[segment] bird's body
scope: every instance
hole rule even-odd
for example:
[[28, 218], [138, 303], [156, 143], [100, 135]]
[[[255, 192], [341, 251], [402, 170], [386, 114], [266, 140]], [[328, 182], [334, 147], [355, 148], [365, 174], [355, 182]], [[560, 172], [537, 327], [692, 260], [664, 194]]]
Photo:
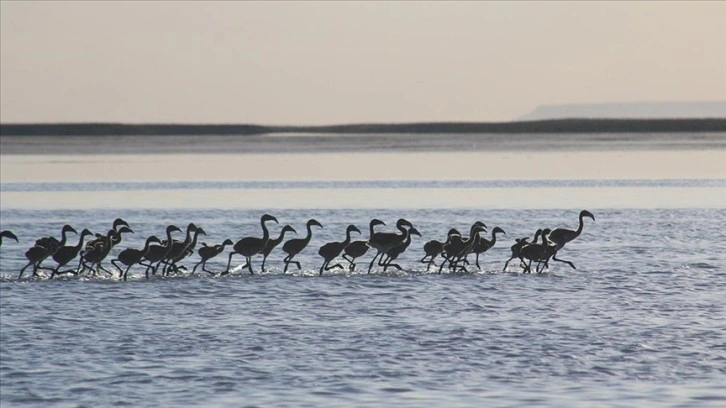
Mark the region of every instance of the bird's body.
[[264, 214], [261, 218], [260, 223], [263, 231], [263, 235], [261, 238], [255, 237], [249, 237], [243, 238], [236, 242], [233, 247], [233, 251], [230, 253], [227, 268], [222, 274], [228, 274], [231, 263], [232, 257], [235, 254], [239, 254], [244, 256], [246, 260], [246, 264], [242, 268], [248, 267], [250, 274], [254, 274], [251, 263], [251, 257], [261, 252], [265, 247], [269, 238], [269, 231], [265, 223], [268, 221], [278, 222], [276, 218], [268, 214]]
[[528, 237], [519, 238], [515, 239], [515, 243], [510, 247], [511, 251], [510, 258], [506, 261], [504, 266], [502, 272], [506, 271], [509, 262], [514, 259], [519, 259], [520, 255], [521, 248], [529, 244]]
[[297, 238], [289, 240], [283, 244], [282, 250], [288, 255], [283, 260], [285, 267], [283, 273], [286, 273], [290, 263], [296, 264], [297, 268], [301, 269], [300, 263], [292, 260], [294, 256], [301, 252], [309, 243], [312, 238], [312, 232], [311, 227], [314, 225], [323, 228], [321, 224], [316, 219], [310, 219], [306, 224], [306, 236], [303, 238]]
[[57, 249], [52, 256], [53, 260], [57, 262], [57, 266], [52, 271], [50, 277], [52, 279], [56, 275], [63, 273], [76, 273], [78, 270], [71, 270], [60, 272], [60, 268], [66, 265], [71, 261], [76, 258], [83, 247], [84, 243], [84, 238], [89, 235], [94, 235], [89, 229], [83, 229], [80, 235], [78, 244], [74, 246], [63, 246]]
[[114, 275], [102, 266], [102, 262], [110, 253], [113, 248], [121, 242], [124, 233], [134, 233], [129, 227], [122, 225], [117, 230], [113, 229], [109, 230], [106, 236], [103, 236], [93, 241], [93, 246], [89, 249], [89, 244], [86, 245], [81, 261], [83, 265], [83, 270], [79, 271], [79, 274], [89, 268], [94, 276], [100, 270], [110, 275]]
[[[152, 242], [161, 243], [158, 237], [152, 235], [146, 239], [143, 249], [128, 248], [120, 252], [116, 259], [110, 261], [119, 271], [119, 277], [126, 281], [128, 272], [133, 265], [140, 263], [148, 251]], [[117, 261], [125, 265], [126, 269], [124, 270], [116, 263]]]
[[53, 255], [58, 248], [64, 246], [67, 239], [67, 233], [70, 232], [77, 233], [75, 229], [69, 225], [65, 225], [62, 229], [61, 237], [60, 241], [53, 237], [46, 237], [38, 239], [33, 247], [26, 251], [25, 255], [29, 262], [27, 265], [22, 268], [19, 274], [18, 279], [22, 277], [25, 269], [32, 265], [33, 267], [33, 276], [38, 276], [37, 271], [39, 269], [49, 269], [47, 268], [42, 268], [40, 265], [45, 259]]
[[292, 232], [297, 234], [296, 230], [290, 225], [285, 225], [282, 229], [278, 237], [274, 239], [269, 239], [261, 252], [262, 256], [263, 254], [263, 259], [261, 267], [262, 271], [265, 271], [265, 263], [267, 258], [275, 247], [276, 247], [281, 243], [284, 238], [286, 232]]
[[496, 234], [500, 233], [507, 234], [499, 227], [495, 227], [491, 233], [492, 237], [490, 241], [483, 237], [480, 237], [478, 241], [475, 245], [472, 251], [476, 256], [476, 261], [475, 263], [478, 269], [481, 270], [479, 263], [479, 255], [487, 251], [491, 248], [496, 244]]
[[330, 266], [330, 262], [339, 255], [350, 242], [351, 240], [351, 233], [356, 232], [360, 233], [359, 229], [353, 225], [349, 225], [346, 230], [346, 238], [344, 241], [330, 242], [323, 245], [318, 251], [319, 255], [323, 257], [324, 261], [318, 273], [322, 275], [324, 270], [326, 271], [338, 267], [343, 268], [340, 263]]
[[368, 245], [377, 251], [369, 265], [368, 273], [370, 273], [373, 265], [377, 258], [379, 260], [379, 265], [382, 266], [381, 259], [386, 252], [400, 243], [405, 239], [406, 229], [405, 227], [412, 228], [413, 226], [410, 222], [402, 218], [397, 221], [396, 227], [400, 232], [379, 232], [372, 235], [368, 241]]
[[[554, 252], [556, 247], [548, 241], [548, 237], [550, 233], [550, 229], [543, 229], [541, 235], [542, 243], [537, 243], [535, 242], [531, 244], [525, 245], [519, 250], [519, 257], [522, 263], [526, 265], [524, 269], [524, 273], [532, 273], [531, 269], [531, 265], [533, 261], [537, 262], [536, 270], [539, 274], [544, 267], [543, 264]], [[525, 258], [530, 262], [524, 262]]]
[[[449, 243], [444, 245], [445, 261], [441, 263], [438, 273], [441, 274], [446, 262], [448, 262], [450, 271], [455, 272], [459, 268], [466, 271], [465, 263], [467, 263], [466, 258], [473, 248], [477, 241], [479, 232], [486, 231], [486, 225], [480, 221], [476, 221], [470, 228], [469, 236], [467, 237], [458, 236], [454, 235]], [[462, 262], [462, 266], [458, 264]]]
[[[367, 252], [370, 247], [368, 245], [368, 240], [357, 240], [352, 242], [345, 247], [343, 256], [349, 263], [349, 271], [355, 271], [355, 260], [356, 259], [362, 256]], [[381, 220], [375, 218], [370, 221], [369, 226], [369, 240], [374, 234], [374, 227], [378, 225], [387, 225]]]
[[206, 269], [206, 262], [210, 259], [215, 257], [221, 253], [227, 245], [231, 245], [235, 244], [229, 239], [227, 239], [221, 244], [211, 246], [207, 246], [204, 242], [201, 247], [197, 252], [201, 259], [201, 261], [195, 265], [191, 273], [194, 274], [197, 268], [201, 263], [202, 267], [202, 270], [210, 274], [214, 275], [214, 272], [210, 271]]
[[177, 263], [189, 256], [193, 254], [199, 235], [207, 235], [203, 228], [195, 226], [194, 230], [192, 234], [191, 241], [186, 242], [185, 246], [176, 252], [174, 246], [167, 257], [165, 262], [168, 264], [167, 272], [174, 272], [178, 271]]
[[[450, 243], [453, 236], [461, 236], [460, 232], [452, 227], [447, 234], [447, 239], [443, 242], [436, 240], [431, 240], [425, 243], [423, 247], [425, 253], [424, 257], [419, 261], [427, 264], [427, 272], [431, 265], [437, 266], [435, 263], [435, 258], [443, 253], [445, 245]], [[427, 261], [426, 258], [430, 258]]]
[[193, 235], [197, 229], [196, 225], [193, 223], [189, 223], [186, 230], [184, 241], [177, 240], [173, 240], [171, 248], [162, 261], [164, 265], [163, 270], [163, 274], [166, 275], [170, 272], [170, 269], [176, 270], [175, 262], [183, 257], [186, 248], [191, 244]]
[[146, 266], [145, 275], [148, 280], [150, 269], [154, 275], [159, 265], [167, 256], [173, 245], [173, 239], [171, 235], [172, 232], [181, 232], [181, 229], [174, 225], [169, 225], [166, 229], [166, 242], [162, 245], [161, 241], [158, 245], [153, 245], [148, 247], [146, 252], [139, 263], [141, 265]]
[[[594, 215], [586, 210], [582, 210], [579, 215], [579, 225], [577, 230], [573, 230], [562, 228], [557, 228], [551, 231], [547, 239], [556, 247], [551, 255], [551, 259], [555, 261], [566, 263], [574, 269], [576, 269], [574, 264], [569, 261], [556, 258], [557, 253], [568, 243], [580, 236], [583, 230], [584, 224], [583, 217], [588, 217], [595, 221]], [[547, 266], [549, 259], [545, 263]]]
[[398, 245], [390, 249], [385, 253], [383, 262], [384, 266], [384, 273], [389, 266], [393, 266], [398, 270], [402, 270], [401, 266], [391, 262], [398, 258], [410, 245], [411, 241], [411, 235], [416, 235], [421, 237], [420, 233], [415, 227], [411, 227], [406, 231], [404, 240]]

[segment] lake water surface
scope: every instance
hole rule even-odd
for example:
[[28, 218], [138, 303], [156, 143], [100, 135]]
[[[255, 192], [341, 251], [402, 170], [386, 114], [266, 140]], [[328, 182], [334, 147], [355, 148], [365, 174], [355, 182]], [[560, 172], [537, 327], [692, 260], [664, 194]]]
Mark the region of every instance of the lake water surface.
[[[619, 177], [559, 177], [556, 169], [546, 177], [432, 176], [424, 168], [417, 177], [279, 177], [263, 182], [246, 177], [194, 179], [75, 176], [59, 181], [64, 163], [44, 179], [3, 176], [0, 214], [3, 229], [15, 230], [21, 243], [5, 240], [0, 250], [0, 405], [5, 406], [482, 406], [723, 406], [726, 402], [726, 283], [726, 176], [707, 166], [699, 176], [683, 171], [652, 178], [646, 171]], [[260, 234], [259, 218], [265, 211], [277, 216], [281, 224], [272, 226], [273, 236], [287, 223], [303, 235], [305, 220], [316, 217], [324, 226], [298, 258], [303, 268], [283, 275], [280, 249], [272, 252], [266, 273], [259, 272], [259, 259], [254, 261], [255, 276], [239, 270], [243, 259], [234, 257], [232, 276], [199, 275], [144, 279], [143, 268], [133, 269], [127, 283], [114, 278], [16, 279], [26, 251], [38, 236], [57, 235], [64, 223], [98, 232], [107, 231], [115, 217], [123, 217], [135, 231], [116, 248], [141, 247], [146, 236], [162, 233], [168, 224], [196, 223], [209, 234], [201, 240], [212, 244]], [[367, 222], [374, 217], [385, 220], [390, 230], [400, 216], [409, 219], [422, 234], [399, 259], [405, 271], [363, 273], [372, 254], [364, 256], [357, 272], [336, 270], [318, 277], [321, 260], [316, 251], [325, 242], [342, 239], [346, 225], [356, 224], [367, 238]], [[482, 269], [458, 274], [428, 272], [420, 261], [424, 241], [443, 238], [450, 227], [466, 230], [477, 219], [507, 231], [481, 259]], [[523, 275], [515, 264], [502, 271], [513, 241], [544, 227], [577, 227], [577, 213], [584, 208], [595, 213], [596, 222], [586, 219], [584, 233], [560, 253], [578, 268], [554, 263], [545, 274]], [[223, 271], [228, 257], [221, 255], [208, 263], [213, 271]], [[3, 156], [3, 169], [17, 169], [17, 156]], [[532, 160], [540, 164], [552, 160], [533, 153]]]

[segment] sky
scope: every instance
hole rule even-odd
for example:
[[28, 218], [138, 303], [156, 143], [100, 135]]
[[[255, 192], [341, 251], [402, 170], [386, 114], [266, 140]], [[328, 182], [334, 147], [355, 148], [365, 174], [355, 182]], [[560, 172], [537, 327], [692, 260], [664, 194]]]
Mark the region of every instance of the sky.
[[318, 124], [429, 121], [509, 121], [525, 114], [539, 105], [587, 103], [726, 100], [726, 2], [202, 2], [81, 2], [1, 1], [0, 6], [0, 122], [77, 122]]

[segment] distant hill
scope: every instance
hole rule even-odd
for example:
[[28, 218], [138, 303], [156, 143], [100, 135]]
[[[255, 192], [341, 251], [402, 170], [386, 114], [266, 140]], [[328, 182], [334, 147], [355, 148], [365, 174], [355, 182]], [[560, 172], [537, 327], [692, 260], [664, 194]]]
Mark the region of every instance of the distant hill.
[[663, 119], [686, 118], [726, 118], [726, 101], [705, 101], [703, 102], [662, 102], [628, 103], [575, 104], [555, 105], [543, 105], [538, 107], [531, 112], [518, 118], [517, 121], [545, 120], [570, 118], [625, 119]]

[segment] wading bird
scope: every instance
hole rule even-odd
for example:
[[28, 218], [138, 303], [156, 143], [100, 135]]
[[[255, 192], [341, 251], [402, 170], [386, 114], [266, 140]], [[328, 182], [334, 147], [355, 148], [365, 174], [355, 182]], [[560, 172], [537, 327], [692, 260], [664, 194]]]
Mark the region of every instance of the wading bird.
[[62, 235], [60, 241], [53, 237], [43, 237], [36, 240], [35, 245], [26, 251], [25, 255], [29, 262], [27, 265], [22, 268], [19, 274], [18, 279], [22, 277], [25, 269], [32, 265], [33, 267], [33, 277], [38, 276], [37, 271], [39, 269], [50, 269], [48, 268], [40, 268], [40, 264], [47, 258], [52, 255], [60, 247], [65, 245], [67, 238], [67, 233], [69, 232], [78, 233], [75, 229], [69, 225], [65, 225], [62, 229]]
[[94, 235], [89, 229], [83, 229], [80, 235], [78, 244], [74, 246], [63, 246], [57, 249], [52, 256], [53, 260], [57, 262], [57, 266], [51, 271], [50, 279], [53, 279], [55, 275], [69, 273], [75, 274], [78, 270], [74, 269], [60, 272], [60, 268], [66, 265], [71, 261], [76, 258], [83, 247], [84, 243], [84, 238], [89, 235]]
[[313, 225], [322, 228], [324, 227], [315, 219], [309, 219], [306, 225], [307, 235], [303, 238], [292, 239], [284, 243], [282, 249], [288, 255], [282, 260], [285, 264], [283, 273], [287, 272], [290, 262], [296, 265], [298, 269], [301, 269], [301, 264], [297, 261], [293, 261], [294, 256], [301, 252], [309, 243], [312, 237], [312, 232], [311, 228]]
[[206, 262], [210, 259], [214, 258], [222, 252], [227, 245], [231, 245], [235, 244], [229, 239], [226, 239], [223, 243], [211, 246], [207, 246], [206, 243], [202, 243], [202, 247], [197, 250], [198, 254], [201, 259], [194, 267], [191, 274], [194, 274], [198, 266], [202, 264], [202, 270], [210, 274], [214, 275], [214, 272], [206, 270]]
[[[424, 257], [419, 262], [427, 264], [427, 272], [431, 265], [437, 266], [435, 263], [435, 258], [443, 253], [445, 245], [450, 243], [453, 236], [461, 236], [460, 232], [453, 228], [448, 231], [446, 240], [443, 242], [436, 240], [431, 240], [425, 243], [423, 247], [425, 253]], [[429, 258], [428, 260], [425, 258]]]
[[[148, 237], [142, 250], [132, 248], [128, 248], [120, 252], [116, 260], [114, 258], [111, 262], [119, 271], [119, 277], [126, 281], [128, 272], [132, 266], [140, 263], [148, 251], [152, 243], [162, 243], [158, 237], [151, 235], [153, 236]], [[125, 271], [116, 263], [117, 261], [126, 266]]]
[[472, 251], [476, 256], [476, 260], [475, 264], [480, 271], [481, 269], [479, 262], [479, 255], [487, 251], [491, 248], [496, 244], [496, 234], [501, 233], [507, 235], [500, 227], [496, 227], [491, 231], [492, 239], [488, 240], [483, 237], [479, 237], [478, 241], [475, 245]]
[[[377, 251], [369, 265], [368, 273], [370, 273], [375, 260], [380, 257], [381, 258], [389, 250], [402, 242], [405, 237], [406, 231], [405, 227], [412, 228], [413, 226], [410, 222], [402, 218], [397, 221], [396, 226], [400, 233], [392, 232], [379, 232], [372, 235], [368, 241], [368, 245]], [[379, 265], [382, 266], [381, 261], [379, 260]]]
[[245, 257], [246, 263], [242, 268], [248, 267], [250, 274], [254, 274], [251, 262], [251, 257], [259, 253], [263, 250], [269, 239], [269, 231], [265, 223], [271, 221], [278, 223], [277, 219], [273, 216], [265, 213], [261, 218], [260, 223], [263, 231], [263, 235], [261, 238], [253, 237], [246, 237], [241, 239], [234, 244], [233, 249], [229, 256], [227, 268], [221, 275], [225, 275], [229, 273], [229, 269], [231, 264], [232, 256], [236, 254], [239, 254]]
[[349, 225], [346, 230], [346, 239], [343, 241], [326, 243], [318, 251], [319, 255], [323, 257], [324, 261], [320, 268], [319, 275], [322, 275], [324, 270], [326, 271], [338, 267], [343, 269], [343, 266], [339, 263], [334, 264], [336, 265], [329, 266], [329, 263], [341, 253], [351, 240], [351, 233], [356, 232], [360, 234], [360, 230], [353, 225]]
[[586, 210], [582, 210], [579, 215], [579, 225], [577, 230], [573, 230], [562, 228], [558, 228], [551, 231], [547, 239], [554, 244], [555, 248], [552, 254], [551, 259], [555, 261], [566, 263], [576, 270], [575, 266], [572, 262], [565, 260], [557, 259], [556, 255], [565, 245], [567, 243], [577, 238], [582, 233], [584, 225], [583, 217], [588, 217], [595, 221], [595, 218], [593, 214]]
[[264, 273], [265, 270], [265, 263], [267, 258], [275, 247], [277, 247], [282, 241], [286, 232], [292, 232], [297, 234], [296, 230], [290, 225], [285, 225], [282, 229], [278, 237], [274, 239], [268, 239], [267, 243], [261, 252], [263, 257], [261, 269]]
[[[362, 256], [367, 252], [369, 248], [368, 244], [368, 240], [356, 240], [347, 245], [344, 250], [343, 258], [349, 262], [349, 271], [355, 271], [355, 259]], [[370, 221], [369, 228], [369, 240], [374, 234], [374, 227], [377, 225], [387, 225], [381, 220], [375, 218]]]

